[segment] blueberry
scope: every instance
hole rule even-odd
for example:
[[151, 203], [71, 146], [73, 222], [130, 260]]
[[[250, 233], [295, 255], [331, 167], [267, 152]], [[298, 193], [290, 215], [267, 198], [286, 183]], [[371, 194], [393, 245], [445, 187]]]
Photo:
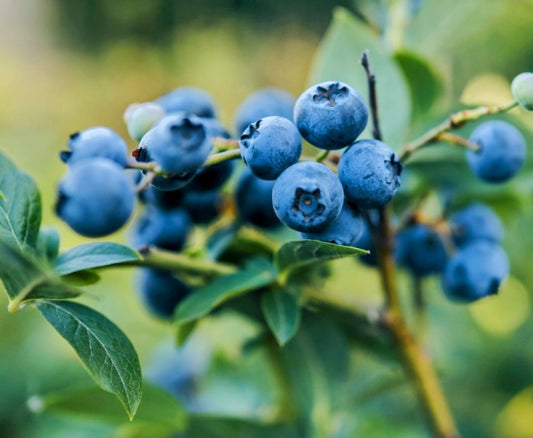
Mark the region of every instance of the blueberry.
[[518, 129], [509, 123], [502, 121], [491, 121], [480, 124], [474, 131], [470, 137], [470, 141], [479, 145], [479, 151], [469, 150], [466, 155], [469, 167], [476, 176], [485, 181], [495, 183], [503, 182], [509, 179], [515, 175], [523, 165], [526, 154], [526, 143], [524, 138]]
[[442, 272], [448, 259], [448, 255], [446, 249], [442, 236], [436, 230], [429, 226], [424, 224], [413, 224], [401, 230], [396, 237], [396, 247], [395, 256], [397, 263], [411, 271], [414, 276], [421, 277]]
[[471, 302], [490, 295], [496, 294], [502, 281], [506, 278], [509, 272], [509, 262], [505, 251], [497, 244], [484, 240], [474, 240], [459, 249], [449, 261], [446, 266], [442, 281], [443, 290], [449, 299], [460, 301]]
[[269, 181], [263, 180], [257, 177], [247, 168], [245, 168], [239, 178], [237, 184], [235, 193], [237, 209], [241, 220], [263, 228], [271, 228], [280, 224], [272, 205], [272, 192], [274, 185], [274, 181]]
[[380, 141], [368, 139], [354, 142], [341, 156], [338, 167], [338, 176], [343, 186], [345, 195], [350, 202], [363, 209], [382, 207], [390, 201], [400, 186], [400, 176], [402, 168], [398, 158], [389, 146]]
[[315, 85], [306, 90], [297, 100], [294, 109], [294, 120], [302, 136], [313, 145], [320, 148], [329, 150], [342, 148], [352, 143], [364, 130], [368, 121], [368, 112], [366, 104], [361, 94], [345, 83], [329, 81]]
[[372, 239], [370, 227], [366, 220], [362, 223], [362, 232], [358, 240], [356, 241], [354, 246], [358, 248], [365, 249], [370, 251], [370, 253], [359, 256], [358, 259], [363, 263], [368, 266], [374, 267], [378, 265], [377, 255]]
[[194, 223], [199, 224], [206, 224], [212, 221], [218, 217], [222, 207], [222, 203], [223, 199], [217, 190], [211, 191], [204, 191], [196, 192], [198, 191], [187, 190], [182, 202], [182, 206], [188, 213]]
[[205, 162], [212, 148], [210, 140], [207, 135], [206, 129], [200, 118], [188, 113], [177, 113], [165, 117], [143, 137], [139, 146], [139, 155], [144, 155], [144, 161], [156, 161], [166, 173], [183, 176], [195, 171]]
[[185, 111], [196, 115], [200, 117], [214, 118], [216, 115], [216, 104], [210, 94], [204, 90], [193, 87], [180, 87], [160, 97], [155, 101], [160, 105], [161, 105], [168, 114]]
[[471, 203], [454, 214], [449, 220], [453, 238], [455, 242], [459, 247], [473, 240], [483, 239], [491, 241], [495, 243], [499, 243], [503, 240], [504, 231], [502, 223], [494, 211], [484, 204], [480, 203]]
[[293, 111], [295, 99], [291, 94], [284, 90], [276, 88], [265, 88], [257, 91], [248, 96], [238, 108], [235, 117], [235, 125], [237, 133], [240, 134], [252, 123], [262, 118], [270, 116], [280, 116], [292, 121], [293, 119]]
[[525, 72], [520, 74], [514, 78], [511, 85], [511, 89], [513, 96], [518, 103], [524, 108], [528, 110], [533, 110], [533, 72]]
[[70, 150], [60, 152], [60, 159], [69, 165], [72, 165], [86, 159], [102, 158], [106, 158], [113, 161], [122, 167], [125, 167], [127, 158], [127, 146], [125, 142], [119, 134], [107, 127], [93, 127], [70, 135], [67, 145]]
[[[210, 166], [200, 168], [191, 182], [189, 183], [188, 188], [195, 191], [210, 191], [221, 187], [230, 177], [235, 167], [235, 161], [229, 160]], [[202, 120], [207, 130], [207, 135], [211, 138], [215, 137], [230, 138], [229, 134], [223, 125], [217, 119], [208, 119], [204, 118]]]
[[167, 191], [159, 189], [152, 185], [145, 190], [138, 194], [141, 200], [141, 201], [159, 208], [166, 210], [171, 210], [180, 206], [183, 199], [185, 195], [185, 191], [179, 189]]
[[285, 225], [297, 231], [306, 232], [321, 232], [339, 216], [344, 200], [344, 196], [341, 183], [333, 171], [321, 163], [309, 161], [304, 161], [295, 164], [286, 169], [279, 177], [275, 183], [272, 195], [272, 201], [275, 213]]
[[174, 251], [180, 251], [184, 246], [191, 228], [191, 221], [189, 216], [186, 211], [180, 208], [169, 210], [164, 210], [153, 207], [148, 207], [143, 215], [140, 219], [134, 232], [134, 245], [139, 247], [152, 245], [161, 248]]
[[320, 232], [314, 233], [301, 233], [301, 237], [304, 239], [320, 240], [326, 242], [349, 246], [356, 246], [363, 231], [363, 219], [350, 205], [345, 202], [338, 217]]
[[121, 167], [111, 160], [97, 158], [93, 160], [81, 161], [70, 168], [59, 184], [58, 191], [58, 199], [56, 205], [56, 213], [61, 218], [73, 229], [80, 234], [89, 237], [101, 237], [115, 232], [127, 222], [133, 210], [135, 196], [133, 183]]
[[152, 102], [146, 102], [144, 103], [138, 103], [130, 105], [126, 110], [124, 114], [124, 119], [126, 123], [128, 133], [132, 139], [138, 141], [160, 120], [166, 115], [165, 111], [159, 104]]
[[162, 318], [171, 318], [178, 304], [191, 292], [189, 287], [170, 272], [163, 270], [143, 268], [140, 274], [139, 289], [141, 300], [150, 312]]
[[288, 167], [298, 161], [302, 150], [301, 137], [295, 125], [290, 121], [282, 117], [276, 116], [270, 116], [256, 121], [250, 125], [246, 129], [240, 137], [240, 147], [241, 155], [245, 164], [249, 166], [252, 172], [261, 179], [270, 180], [274, 180]]

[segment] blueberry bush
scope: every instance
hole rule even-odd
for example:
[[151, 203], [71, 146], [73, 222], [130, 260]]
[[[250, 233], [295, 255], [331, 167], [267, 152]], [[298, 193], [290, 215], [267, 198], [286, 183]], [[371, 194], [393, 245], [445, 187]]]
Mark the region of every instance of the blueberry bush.
[[[511, 184], [530, 173], [526, 152], [531, 135], [520, 120], [533, 121], [533, 73], [516, 73], [510, 89], [513, 99], [492, 105], [441, 108], [439, 95], [443, 79], [423, 55], [387, 46], [347, 10], [338, 9], [315, 57], [310, 86], [296, 98], [283, 89], [265, 88], [250, 95], [236, 111], [233, 128], [226, 128], [217, 118], [220, 109], [207, 91], [193, 87], [180, 87], [150, 102], [131, 104], [123, 115], [128, 142], [109, 127], [95, 126], [70, 135], [60, 156], [66, 170], [57, 187], [55, 210], [58, 217], [87, 242], [63, 250], [58, 229], [41, 225], [41, 199], [36, 183], [4, 154], [0, 153], [0, 277], [9, 298], [9, 313], [33, 307], [68, 342], [97, 386], [87, 385], [29, 397], [31, 411], [77, 416], [112, 425], [117, 436], [230, 437], [329, 437], [370, 436], [368, 425], [377, 414], [363, 405], [384, 399], [378, 422], [384, 436], [415, 436], [410, 425], [391, 435], [398, 418], [387, 418], [388, 391], [400, 386], [425, 420], [428, 435], [451, 438], [461, 435], [448, 394], [441, 386], [439, 362], [429, 355], [426, 334], [432, 316], [427, 310], [427, 282], [437, 280], [444, 297], [462, 307], [502, 292], [513, 268], [503, 247], [504, 222], [491, 207], [512, 198], [521, 186], [520, 197], [532, 197], [527, 184]], [[176, 344], [143, 370], [132, 342], [113, 320], [77, 298], [97, 291], [101, 273], [112, 268], [129, 271], [139, 300], [150, 315], [172, 327]], [[223, 396], [259, 406], [257, 415], [233, 416], [218, 412], [198, 387], [200, 381], [210, 378], [211, 360], [194, 334], [208, 323], [221, 333], [229, 328], [222, 322], [229, 313], [254, 328], [237, 347], [244, 361], [253, 361], [248, 370], [225, 369], [227, 381], [246, 379], [245, 373], [255, 373], [255, 388], [231, 394], [235, 387], [221, 378], [216, 383]], [[375, 381], [358, 382], [351, 369], [352, 355], [365, 354], [368, 369], [392, 362], [395, 372], [376, 374]], [[380, 305], [369, 305], [358, 299], [358, 289], [379, 289]], [[342, 298], [328, 293], [329, 287], [343, 274], [346, 291]], [[349, 274], [355, 264], [366, 266], [364, 280]], [[409, 2], [405, 14], [417, 14], [420, 2]], [[113, 234], [126, 228], [126, 245]]]

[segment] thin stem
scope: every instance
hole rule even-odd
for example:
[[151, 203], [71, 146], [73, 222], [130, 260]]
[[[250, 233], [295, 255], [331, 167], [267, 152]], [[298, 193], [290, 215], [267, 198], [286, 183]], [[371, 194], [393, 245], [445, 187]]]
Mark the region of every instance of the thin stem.
[[[370, 223], [373, 242], [376, 248], [380, 276], [385, 297], [385, 308], [383, 316], [383, 321], [394, 338], [403, 358], [404, 366], [414, 379], [417, 388], [420, 401], [427, 413], [429, 421], [436, 436], [443, 438], [459, 437], [454, 422], [433, 367], [429, 359], [424, 352], [422, 347], [408, 330], [402, 310], [396, 280], [396, 267], [393, 258], [392, 230], [389, 217], [389, 209], [385, 206], [379, 209], [379, 218], [377, 224]], [[367, 74], [372, 118], [374, 127], [373, 132], [374, 138], [381, 140], [381, 132], [379, 126], [376, 89], [375, 88], [376, 79], [370, 68], [367, 51], [364, 51], [361, 62]], [[457, 123], [456, 119], [450, 118], [450, 122]], [[448, 129], [444, 129], [436, 134], [432, 139], [438, 134]], [[468, 115], [464, 115], [465, 120]]]
[[154, 179], [157, 175], [155, 171], [151, 170], [146, 173], [139, 184], [136, 187], [136, 192], [139, 193], [145, 190], [150, 186]]
[[221, 137], [212, 137], [211, 141], [213, 145], [213, 149], [215, 153], [239, 148], [239, 141], [234, 139], [229, 139]]
[[229, 160], [241, 158], [240, 149], [232, 149], [216, 153], [209, 156], [202, 166], [205, 167], [220, 163]]
[[438, 381], [435, 371], [429, 358], [414, 337], [409, 332], [401, 315], [395, 314], [389, 311], [384, 314], [383, 320], [394, 337], [402, 354], [405, 366], [411, 376], [415, 382], [421, 400], [433, 428], [435, 435], [440, 438], [457, 438], [459, 435]]
[[378, 140], [382, 140], [382, 136], [380, 128], [378, 108], [377, 100], [376, 87], [376, 77], [370, 67], [369, 60], [368, 50], [365, 50], [362, 56], [360, 61], [367, 75], [368, 82], [369, 98], [372, 119], [373, 125], [373, 137]]
[[150, 171], [161, 171], [158, 167], [157, 163], [155, 162], [138, 162], [131, 159], [127, 161], [126, 168], [131, 169], [137, 169], [143, 171], [149, 172]]
[[235, 272], [236, 268], [234, 266], [226, 264], [203, 259], [195, 259], [182, 254], [172, 252], [159, 249], [152, 247], [147, 247], [140, 250], [143, 257], [141, 260], [130, 263], [130, 265], [149, 267], [159, 269], [165, 269], [173, 271], [186, 271], [191, 273], [212, 276], [223, 275]]
[[417, 139], [407, 144], [400, 155], [400, 161], [404, 162], [416, 151], [436, 141], [441, 134], [447, 131], [461, 127], [467, 122], [476, 120], [484, 116], [506, 112], [518, 105], [517, 101], [514, 101], [504, 105], [494, 106], [481, 106], [473, 109], [463, 110], [451, 115], [445, 120], [438, 125], [428, 131]]
[[328, 150], [323, 150], [318, 153], [314, 159], [317, 162], [322, 162], [327, 158], [330, 151]]
[[456, 145], [462, 146], [466, 148], [474, 151], [478, 151], [480, 149], [480, 145], [476, 143], [470, 141], [459, 135], [448, 132], [443, 132], [436, 137], [436, 141], [446, 141]]

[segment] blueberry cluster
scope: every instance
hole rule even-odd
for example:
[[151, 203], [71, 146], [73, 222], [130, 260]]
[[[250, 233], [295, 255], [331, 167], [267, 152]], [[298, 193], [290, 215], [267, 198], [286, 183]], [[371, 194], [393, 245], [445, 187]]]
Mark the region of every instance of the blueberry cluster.
[[443, 290], [449, 298], [456, 301], [471, 302], [496, 293], [501, 283], [509, 273], [509, 263], [505, 252], [500, 245], [503, 238], [503, 227], [501, 221], [491, 208], [484, 204], [476, 202], [467, 205], [453, 214], [448, 221], [448, 229], [416, 220], [401, 229], [395, 236], [395, 257], [398, 264], [404, 267], [416, 277], [420, 278], [435, 274], [441, 275]]
[[[296, 99], [284, 90], [265, 88], [250, 95], [237, 110], [234, 120], [239, 139], [235, 140], [217, 117], [217, 108], [213, 98], [206, 91], [191, 87], [178, 88], [151, 102], [131, 104], [124, 114], [127, 131], [137, 145], [132, 154], [135, 160], [127, 159], [127, 143], [114, 131], [105, 127], [94, 127], [71, 135], [60, 157], [68, 165], [69, 171], [59, 184], [56, 212], [72, 229], [85, 236], [101, 237], [119, 230], [133, 213], [136, 195], [144, 207], [129, 236], [136, 248], [155, 247], [170, 251], [183, 251], [195, 225], [207, 225], [222, 216], [236, 217], [238, 223], [246, 223], [263, 228], [272, 228], [282, 224], [300, 233], [301, 238], [369, 249], [371, 253], [360, 258], [367, 265], [376, 266], [376, 212], [390, 202], [400, 187], [403, 168], [399, 158], [388, 145], [376, 139], [358, 139], [368, 124], [369, 112], [363, 96], [346, 83], [329, 81], [311, 86]], [[508, 262], [500, 245], [504, 228], [489, 207], [473, 204], [458, 212], [449, 221], [451, 234], [422, 221], [413, 220], [394, 235], [396, 261], [418, 278], [440, 273], [446, 294], [453, 299], [471, 301], [495, 292], [508, 271]], [[470, 136], [467, 161], [473, 173], [484, 181], [495, 183], [507, 181], [519, 171], [525, 159], [526, 141], [515, 127], [503, 121], [489, 121], [478, 126]], [[152, 312], [162, 317], [171, 317], [178, 302], [189, 293], [189, 287], [169, 272], [146, 269], [140, 277], [141, 298]], [[513, 92], [521, 106], [530, 107], [531, 73], [513, 81]], [[245, 166], [234, 183], [233, 196], [226, 187], [237, 165], [229, 159], [240, 156]], [[303, 139], [322, 151], [316, 158], [302, 158]], [[124, 167], [132, 168], [129, 176]]]

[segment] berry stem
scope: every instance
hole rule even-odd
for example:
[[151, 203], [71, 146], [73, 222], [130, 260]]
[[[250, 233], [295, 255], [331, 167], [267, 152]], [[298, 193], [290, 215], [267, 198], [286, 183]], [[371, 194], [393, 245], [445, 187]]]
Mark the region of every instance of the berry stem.
[[230, 149], [210, 155], [201, 167], [205, 167], [220, 163], [228, 160], [241, 158], [241, 154], [239, 149]]
[[476, 151], [480, 150], [480, 145], [476, 143], [472, 142], [465, 138], [456, 134], [449, 132], [443, 132], [436, 137], [436, 141], [445, 141], [450, 143], [454, 145], [458, 145]]
[[322, 162], [327, 158], [330, 151], [328, 150], [324, 150], [320, 152], [319, 152], [314, 159], [317, 162]]
[[477, 120], [484, 116], [507, 112], [519, 104], [515, 100], [507, 104], [495, 106], [482, 106], [475, 108], [460, 111], [451, 115], [445, 120], [438, 125], [428, 131], [417, 139], [407, 144], [403, 149], [400, 155], [400, 161], [405, 162], [414, 152], [439, 140], [439, 136], [447, 131], [461, 127], [467, 122]]
[[209, 277], [213, 276], [229, 274], [235, 272], [236, 268], [231, 265], [226, 264], [203, 259], [195, 259], [185, 255], [152, 247], [146, 247], [139, 250], [143, 258], [139, 261], [131, 263], [131, 265], [155, 268], [158, 269], [165, 269], [173, 271], [186, 271], [192, 274], [197, 274], [204, 275]]
[[[426, 413], [435, 436], [442, 438], [455, 438], [459, 436], [452, 416], [432, 364], [422, 346], [410, 332], [406, 324], [400, 301], [396, 280], [396, 267], [393, 256], [392, 228], [390, 224], [389, 209], [385, 205], [378, 210], [379, 216], [377, 223], [372, 223], [368, 214], [367, 219], [371, 229], [372, 240], [376, 249], [379, 271], [385, 298], [385, 307], [382, 318], [384, 324], [391, 334], [402, 356], [404, 367], [415, 383], [420, 401]], [[375, 139], [382, 140], [381, 133], [379, 126], [375, 75], [370, 68], [367, 50], [360, 59], [368, 78], [369, 96], [373, 125], [373, 134]], [[450, 126], [464, 123], [469, 117], [473, 117], [474, 109], [471, 113], [466, 112], [458, 113], [449, 118]], [[448, 129], [444, 129], [432, 134], [431, 141], [437, 136]]]
[[369, 58], [369, 52], [367, 48], [363, 53], [360, 61], [366, 73], [368, 81], [369, 99], [370, 106], [373, 126], [373, 137], [377, 140], [382, 140], [382, 136], [380, 127], [377, 98], [376, 87], [376, 77], [370, 67]]
[[213, 137], [211, 141], [212, 141], [213, 147], [215, 153], [226, 151], [239, 148], [239, 141], [234, 139], [228, 139], [221, 137]]
[[136, 187], [136, 192], [139, 193], [145, 190], [150, 186], [157, 174], [155, 170], [151, 170], [146, 173], [139, 184]]

